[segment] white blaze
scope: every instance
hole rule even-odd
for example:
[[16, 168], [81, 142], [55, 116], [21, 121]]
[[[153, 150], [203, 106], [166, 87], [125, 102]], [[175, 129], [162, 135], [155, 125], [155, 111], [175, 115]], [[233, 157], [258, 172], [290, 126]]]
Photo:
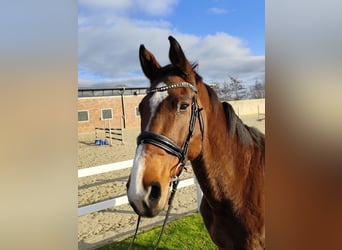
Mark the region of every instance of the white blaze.
[[[148, 131], [151, 124], [151, 122], [155, 115], [157, 109], [160, 104], [163, 100], [167, 98], [168, 94], [168, 92], [167, 91], [164, 91], [160, 92], [155, 92], [152, 97], [151, 97], [149, 101], [151, 113], [150, 119], [147, 125], [146, 130]], [[159, 88], [166, 85], [165, 83], [161, 83], [157, 85], [157, 88]]]
[[130, 185], [128, 191], [128, 196], [130, 200], [130, 201], [134, 202], [135, 200], [139, 200], [143, 197], [145, 193], [144, 188], [142, 184], [143, 173], [145, 168], [143, 153], [144, 144], [140, 144], [137, 148], [135, 157], [133, 162], [132, 171], [131, 169]]
[[[142, 203], [138, 202], [144, 200], [149, 196], [143, 186], [143, 177], [145, 169], [144, 144], [140, 144], [137, 148], [131, 172], [130, 185], [128, 191], [128, 196], [130, 201], [136, 203], [134, 204], [138, 206]], [[163, 91], [161, 92], [155, 92], [150, 99], [149, 102], [151, 114], [146, 129], [148, 131], [157, 109], [161, 102], [168, 97], [168, 91]], [[157, 88], [167, 85], [165, 83], [161, 83], [157, 85]]]

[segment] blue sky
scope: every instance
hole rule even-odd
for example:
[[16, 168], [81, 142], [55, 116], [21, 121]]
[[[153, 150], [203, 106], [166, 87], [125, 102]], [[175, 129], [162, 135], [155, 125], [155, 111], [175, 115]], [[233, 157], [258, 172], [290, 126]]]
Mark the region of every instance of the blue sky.
[[199, 64], [198, 72], [207, 83], [227, 81], [229, 75], [236, 77], [248, 83], [252, 83], [256, 80], [263, 81], [265, 73], [264, 16], [264, 1], [256, 0], [200, 0], [196, 1], [184, 0], [165, 0], [161, 1], [131, 0], [79, 0], [79, 73], [79, 86], [83, 87], [100, 86], [114, 86], [124, 84], [130, 86], [147, 86], [148, 82], [141, 71], [138, 56], [139, 45], [142, 44], [153, 53], [162, 65], [169, 63], [168, 56], [169, 43], [167, 38], [170, 34], [175, 37], [181, 45], [188, 59]]

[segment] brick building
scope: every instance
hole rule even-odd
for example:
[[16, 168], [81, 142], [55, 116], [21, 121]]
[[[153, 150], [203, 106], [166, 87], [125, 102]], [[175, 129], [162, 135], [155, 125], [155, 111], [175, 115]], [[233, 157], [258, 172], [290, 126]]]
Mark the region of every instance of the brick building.
[[[140, 128], [140, 115], [138, 109], [139, 104], [145, 95], [147, 87], [138, 87], [134, 88], [78, 88], [78, 132], [94, 132], [95, 127], [100, 128], [136, 128]], [[265, 99], [253, 99], [249, 100], [229, 101], [238, 115], [259, 114], [265, 114]]]
[[143, 87], [138, 87], [134, 88], [78, 88], [78, 133], [87, 132], [93, 132], [96, 127], [103, 127], [120, 128], [121, 126], [124, 128], [134, 128], [140, 126], [140, 115], [138, 110], [138, 106], [145, 94], [147, 88]]

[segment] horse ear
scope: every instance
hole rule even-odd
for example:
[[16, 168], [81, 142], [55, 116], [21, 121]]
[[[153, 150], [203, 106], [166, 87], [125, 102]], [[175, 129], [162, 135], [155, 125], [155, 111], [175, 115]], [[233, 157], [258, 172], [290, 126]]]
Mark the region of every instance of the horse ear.
[[145, 75], [151, 82], [156, 78], [158, 70], [162, 67], [160, 65], [152, 53], [145, 48], [143, 44], [141, 44], [139, 50], [139, 57], [141, 66], [143, 71]]
[[185, 73], [190, 73], [188, 72], [192, 69], [190, 64], [186, 58], [184, 53], [180, 45], [174, 37], [170, 36], [168, 37], [170, 44], [169, 57], [172, 64], [181, 70]]

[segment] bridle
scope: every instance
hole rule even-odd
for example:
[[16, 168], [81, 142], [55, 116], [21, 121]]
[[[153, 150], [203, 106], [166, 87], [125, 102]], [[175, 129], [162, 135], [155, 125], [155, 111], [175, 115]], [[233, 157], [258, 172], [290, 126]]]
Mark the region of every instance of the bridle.
[[[191, 109], [191, 113], [188, 131], [185, 141], [182, 146], [177, 145], [174, 141], [170, 139], [163, 135], [157, 134], [153, 132], [149, 131], [145, 131], [141, 132], [137, 139], [137, 145], [144, 144], [151, 144], [156, 146], [164, 150], [168, 153], [177, 157], [178, 159], [178, 163], [176, 166], [175, 175], [171, 178], [172, 188], [171, 193], [168, 204], [168, 208], [161, 232], [157, 243], [154, 249], [157, 249], [163, 233], [168, 218], [172, 203], [179, 181], [179, 177], [186, 164], [189, 146], [191, 138], [193, 134], [196, 122], [198, 118], [200, 127], [202, 142], [204, 133], [203, 118], [201, 112], [203, 109], [199, 107], [197, 99], [197, 92], [196, 83], [192, 84], [188, 82], [181, 82], [174, 84], [160, 87], [156, 88], [151, 88], [146, 91], [146, 94], [152, 94], [156, 92], [161, 92], [176, 88], [190, 88], [194, 93], [192, 98]], [[135, 239], [138, 229], [140, 221], [140, 217], [139, 215], [136, 229], [135, 234], [129, 247], [131, 249]], [[181, 170], [177, 173], [178, 167], [181, 167]]]
[[194, 93], [192, 100], [191, 109], [191, 113], [188, 132], [184, 144], [180, 147], [174, 142], [170, 139], [165, 136], [148, 131], [144, 131], [138, 136], [137, 141], [137, 145], [144, 144], [152, 144], [166, 151], [166, 152], [175, 156], [179, 159], [178, 166], [182, 166], [184, 167], [187, 160], [187, 156], [189, 144], [194, 131], [196, 120], [198, 118], [200, 122], [202, 137], [203, 139], [203, 124], [201, 114], [202, 109], [199, 106], [197, 100], [197, 90], [196, 85], [193, 85], [187, 82], [182, 82], [170, 85], [157, 88], [152, 88], [147, 90], [147, 94], [166, 91], [170, 89], [187, 87], [191, 89]]

